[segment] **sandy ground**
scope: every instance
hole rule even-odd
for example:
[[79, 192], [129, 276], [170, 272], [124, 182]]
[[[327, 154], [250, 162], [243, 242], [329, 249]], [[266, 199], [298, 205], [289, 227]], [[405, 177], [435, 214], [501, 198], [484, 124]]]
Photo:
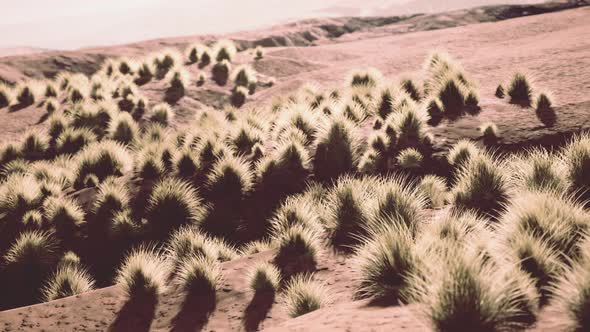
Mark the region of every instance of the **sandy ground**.
[[[344, 76], [352, 67], [372, 65], [392, 79], [402, 74], [418, 75], [425, 57], [432, 49], [445, 49], [461, 61], [467, 71], [479, 82], [482, 112], [476, 116], [467, 116], [454, 123], [444, 122], [432, 129], [441, 150], [461, 137], [478, 138], [477, 125], [490, 120], [497, 124], [502, 134], [499, 146], [510, 150], [536, 143], [557, 144], [570, 134], [590, 127], [590, 39], [586, 37], [590, 29], [590, 7], [556, 13], [519, 18], [496, 23], [483, 23], [440, 30], [383, 36], [389, 27], [381, 27], [372, 35], [365, 32], [348, 36], [345, 42], [325, 44], [314, 47], [280, 47], [269, 49], [267, 56], [254, 66], [264, 77], [276, 77], [277, 83], [272, 87], [259, 89], [246, 105], [267, 102], [277, 94], [291, 91], [306, 81], [315, 81], [325, 87], [341, 85]], [[255, 261], [271, 259], [272, 253], [268, 252], [222, 264], [225, 280], [217, 295], [217, 307], [206, 322], [195, 322], [197, 309], [182, 308], [183, 296], [173, 285], [155, 307], [141, 306], [134, 308], [125, 305], [122, 292], [115, 286], [69, 298], [0, 313], [0, 331], [143, 331], [186, 331], [195, 330], [212, 331], [245, 330], [244, 316], [253, 295], [247, 291], [244, 273]], [[329, 307], [295, 319], [289, 319], [281, 299], [277, 299], [259, 328], [274, 331], [429, 331], [416, 306], [388, 307], [374, 307], [364, 302], [351, 300], [354, 284], [349, 261], [325, 252], [321, 257], [317, 276], [329, 287], [332, 297]], [[557, 98], [557, 123], [550, 128], [542, 124], [531, 109], [521, 109], [493, 96], [496, 84], [506, 82], [516, 69], [524, 70], [535, 76], [535, 86], [553, 91]], [[190, 120], [196, 109], [209, 105], [220, 106], [228, 99], [229, 87], [219, 88], [208, 82], [203, 88], [193, 86], [176, 107], [180, 125]], [[0, 141], [13, 140], [29, 127], [42, 126], [43, 111], [35, 106], [15, 111], [5, 108], [0, 110]], [[532, 331], [560, 331], [560, 322], [551, 315], [542, 315], [538, 326]], [[161, 100], [164, 92], [163, 82], [154, 82], [143, 87], [141, 92], [153, 100]], [[133, 46], [122, 46], [108, 50], [113, 54], [137, 55], [147, 49]], [[21, 75], [4, 59], [0, 66], [0, 75]], [[85, 58], [94, 59], [94, 55], [81, 54], [75, 61]], [[152, 51], [163, 46], [160, 42], [152, 42]], [[246, 55], [241, 55], [240, 61], [247, 61]]]

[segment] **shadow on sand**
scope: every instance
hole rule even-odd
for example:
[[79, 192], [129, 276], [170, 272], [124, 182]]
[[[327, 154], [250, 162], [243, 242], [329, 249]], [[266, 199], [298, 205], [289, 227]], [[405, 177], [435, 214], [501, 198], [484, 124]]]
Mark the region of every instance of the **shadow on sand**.
[[155, 316], [157, 302], [157, 298], [154, 296], [145, 296], [141, 297], [128, 300], [118, 313], [116, 318], [110, 326], [109, 325], [108, 331], [113, 332], [128, 332], [126, 331], [146, 332], [150, 330], [151, 324]]
[[202, 294], [188, 293], [177, 315], [173, 318], [171, 332], [191, 331], [201, 331], [207, 323], [211, 314], [215, 310], [216, 304], [216, 297], [215, 292], [208, 292], [210, 293]]
[[243, 326], [246, 331], [257, 331], [260, 324], [266, 317], [270, 310], [272, 306], [275, 299], [275, 295], [274, 291], [267, 291], [265, 292], [258, 292], [256, 293], [247, 307], [243, 319]]

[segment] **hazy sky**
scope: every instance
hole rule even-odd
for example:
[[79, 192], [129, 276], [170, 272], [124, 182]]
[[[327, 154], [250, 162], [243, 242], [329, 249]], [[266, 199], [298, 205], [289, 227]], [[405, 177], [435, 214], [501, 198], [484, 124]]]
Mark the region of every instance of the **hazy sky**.
[[36, 47], [54, 49], [73, 49], [83, 47], [117, 44], [154, 38], [215, 33], [224, 33], [262, 27], [290, 20], [322, 16], [365, 15], [386, 15], [416, 10], [425, 12], [450, 8], [460, 8], [496, 2], [531, 2], [531, 0], [369, 0], [0, 0], [0, 48], [15, 47]]
[[[354, 6], [359, 0], [166, 0], [0, 0], [2, 10], [0, 17], [0, 47], [28, 46], [47, 48], [77, 48], [87, 46], [103, 45], [162, 37], [211, 33], [221, 33], [261, 27], [291, 19], [318, 16], [328, 16], [332, 13], [324, 9], [336, 6]], [[366, 0], [374, 7], [382, 4], [401, 3], [409, 0]]]

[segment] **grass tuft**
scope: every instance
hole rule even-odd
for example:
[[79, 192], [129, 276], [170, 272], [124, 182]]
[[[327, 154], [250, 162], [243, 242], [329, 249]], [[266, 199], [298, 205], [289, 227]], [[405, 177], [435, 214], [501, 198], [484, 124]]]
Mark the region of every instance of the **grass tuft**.
[[163, 255], [152, 247], [139, 247], [130, 252], [125, 258], [117, 273], [115, 283], [120, 285], [129, 300], [156, 300], [166, 290], [169, 267]]
[[314, 281], [312, 275], [298, 275], [289, 282], [287, 286], [284, 294], [290, 316], [294, 318], [322, 308], [328, 304], [329, 300], [328, 290], [316, 281]]

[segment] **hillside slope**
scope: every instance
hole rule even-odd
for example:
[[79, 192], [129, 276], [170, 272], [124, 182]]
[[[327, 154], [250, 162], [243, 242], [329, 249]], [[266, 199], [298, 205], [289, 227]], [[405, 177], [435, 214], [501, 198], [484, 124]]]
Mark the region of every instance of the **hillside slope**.
[[[503, 135], [497, 146], [508, 151], [541, 142], [545, 145], [559, 144], [572, 133], [590, 128], [590, 39], [584, 38], [590, 30], [590, 7], [572, 10], [430, 31], [422, 31], [393, 35], [384, 32], [397, 26], [391, 25], [380, 27], [374, 32], [364, 30], [348, 34], [347, 39], [311, 47], [290, 46], [271, 48], [265, 58], [254, 65], [262, 77], [276, 77], [276, 84], [252, 95], [246, 106], [269, 102], [276, 95], [293, 91], [305, 82], [314, 81], [326, 88], [340, 84], [350, 68], [372, 65], [391, 78], [404, 74], [421, 76], [421, 63], [432, 49], [444, 49], [455, 56], [479, 84], [481, 113], [476, 116], [466, 116], [455, 122], [443, 122], [432, 129], [441, 151], [461, 137], [476, 138], [480, 135], [476, 128], [485, 121], [494, 121]], [[155, 307], [125, 308], [122, 291], [115, 286], [43, 304], [0, 312], [0, 330], [91, 331], [127, 331], [168, 330], [182, 331], [195, 330], [218, 331], [248, 329], [244, 320], [251, 297], [247, 290], [244, 273], [255, 261], [271, 259], [272, 253], [267, 252], [222, 264], [225, 281], [218, 293], [217, 309], [207, 321], [194, 316], [195, 308], [182, 307], [182, 297], [176, 286], [172, 286]], [[291, 320], [280, 299], [274, 304], [268, 316], [261, 324], [261, 328], [278, 331], [351, 330], [357, 331], [370, 330], [428, 331], [427, 324], [421, 320], [419, 307], [378, 307], [351, 300], [354, 282], [350, 260], [326, 252], [321, 255], [317, 277], [328, 285], [333, 295], [328, 308]], [[131, 56], [153, 51], [164, 46], [182, 45], [186, 40], [156, 41], [99, 50], [88, 50], [66, 55], [49, 54], [2, 59], [2, 76], [12, 70], [15, 77], [22, 75], [19, 68], [30, 68], [26, 75], [39, 76], [38, 67], [48, 75], [59, 68], [93, 72], [97, 62], [109, 55]], [[535, 76], [535, 86], [553, 91], [557, 98], [556, 108], [557, 122], [549, 127], [538, 121], [532, 109], [524, 109], [494, 98], [496, 84], [506, 82], [516, 69], [525, 70]], [[44, 126], [44, 110], [34, 105], [20, 110], [0, 109], [0, 140], [14, 139], [30, 126]], [[227, 102], [227, 92], [207, 83], [204, 87], [191, 86], [186, 97], [175, 107], [181, 122], [188, 122], [198, 108], [210, 105], [221, 106]], [[151, 99], [161, 99], [165, 89], [161, 82], [153, 82], [141, 89]], [[542, 315], [541, 321], [534, 331], [558, 331], [560, 322], [551, 321], [551, 315]]]

